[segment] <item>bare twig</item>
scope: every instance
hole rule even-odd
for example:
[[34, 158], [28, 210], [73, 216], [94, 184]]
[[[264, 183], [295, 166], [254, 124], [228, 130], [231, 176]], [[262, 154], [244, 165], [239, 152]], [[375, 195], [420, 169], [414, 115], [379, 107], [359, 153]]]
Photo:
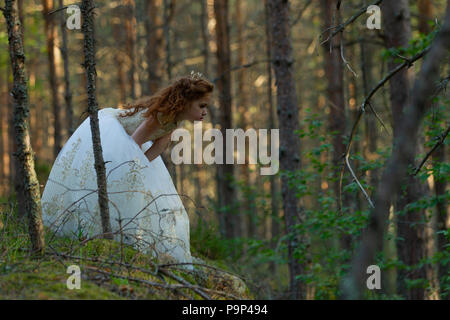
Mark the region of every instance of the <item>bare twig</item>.
[[[202, 297], [207, 300], [212, 300], [207, 294], [203, 292], [203, 288], [199, 288], [189, 283], [185, 280], [181, 278], [162, 268], [157, 268], [155, 273], [150, 270], [134, 266], [130, 264], [125, 263], [116, 261], [109, 261], [97, 258], [92, 258], [76, 256], [69, 255], [58, 252], [52, 248], [55, 253], [55, 255], [71, 259], [91, 261], [92, 262], [96, 262], [113, 265], [117, 265], [125, 267], [129, 269], [133, 269], [153, 276], [157, 276], [158, 272], [181, 283], [182, 284], [191, 289]], [[156, 268], [158, 266], [150, 261], [151, 265]]]
[[340, 40], [340, 52], [341, 58], [343, 61], [345, 65], [352, 73], [355, 77], [359, 77], [358, 76], [354, 70], [351, 67], [349, 63], [345, 58], [344, 53], [343, 37], [343, 33], [341, 33]]
[[183, 284], [164, 284], [147, 280], [116, 274], [111, 272], [107, 272], [102, 270], [93, 268], [87, 266], [85, 267], [91, 271], [118, 278], [120, 278], [148, 285], [154, 287], [158, 287], [164, 289], [175, 290], [185, 288], [193, 290], [194, 289], [200, 289], [204, 291], [209, 292], [227, 297], [237, 300], [239, 300], [239, 298], [231, 294], [220, 291], [215, 290], [202, 287], [197, 285]]
[[417, 175], [420, 170], [427, 160], [436, 149], [443, 144], [445, 140], [448, 135], [450, 130], [450, 126], [448, 126], [446, 130], [440, 137], [438, 141], [434, 146], [427, 154], [416, 169], [413, 175]]
[[[425, 49], [403, 63], [399, 65], [388, 73], [370, 92], [363, 102], [361, 106], [356, 120], [353, 125], [351, 133], [345, 154], [343, 156], [344, 162], [341, 170], [339, 184], [339, 211], [342, 212], [342, 185], [344, 170], [345, 166], [350, 164], [349, 163], [348, 159], [353, 141], [353, 139], [356, 134], [357, 128], [367, 105], [369, 106], [376, 116], [378, 120], [382, 123], [383, 127], [387, 130], [384, 124], [378, 116], [373, 108], [371, 107], [370, 100], [379, 89], [397, 73], [403, 69], [411, 67], [413, 63], [421, 58], [426, 55], [430, 51], [430, 47], [425, 48]], [[364, 194], [367, 194], [364, 189], [361, 189]], [[371, 200], [369, 203], [373, 205]], [[353, 175], [354, 179], [356, 177]], [[361, 188], [359, 182], [358, 184]], [[349, 166], [349, 170], [351, 167]]]
[[272, 62], [266, 59], [261, 59], [263, 60], [258, 60], [245, 64], [233, 67], [228, 70], [224, 71], [223, 73], [212, 80], [213, 83], [216, 83], [223, 75], [224, 74], [229, 71], [236, 71], [242, 69], [251, 67], [257, 64], [270, 62]]
[[[363, 6], [365, 7], [360, 8], [356, 14], [343, 23], [339, 25], [331, 27], [322, 32], [319, 38], [321, 38], [323, 34], [329, 30], [334, 29], [335, 29], [329, 36], [326, 40], [325, 40], [320, 44], [322, 45], [326, 43], [331, 40], [334, 36], [343, 31], [346, 27], [352, 23], [359, 17], [367, 11], [368, 6]], [[377, 0], [371, 5], [378, 5], [384, 0]]]
[[300, 21], [301, 18], [305, 12], [312, 2], [312, 0], [308, 0], [303, 6], [298, 13], [296, 18], [295, 18], [291, 24], [291, 28]]
[[56, 13], [63, 10], [68, 8], [70, 6], [63, 6], [65, 7], [61, 7], [52, 11], [51, 11], [46, 15], [52, 15], [50, 14]]
[[349, 170], [352, 175], [354, 179], [357, 183], [359, 187], [362, 191], [367, 200], [372, 208], [374, 208], [373, 202], [372, 201], [367, 193], [357, 178], [349, 162], [348, 155], [345, 157], [345, 161]]

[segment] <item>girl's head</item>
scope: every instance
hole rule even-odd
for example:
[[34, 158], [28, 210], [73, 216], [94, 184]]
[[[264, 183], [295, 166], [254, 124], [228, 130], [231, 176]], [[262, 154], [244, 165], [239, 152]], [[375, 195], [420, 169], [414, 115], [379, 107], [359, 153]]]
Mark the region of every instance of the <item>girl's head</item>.
[[171, 122], [177, 120], [190, 120], [188, 121], [202, 120], [206, 112], [206, 107], [210, 104], [211, 94], [215, 86], [207, 80], [197, 76], [188, 76], [179, 78], [170, 85], [160, 90], [149, 98], [144, 98], [138, 101], [134, 104], [120, 107], [123, 109], [135, 109], [121, 116], [130, 116], [142, 109], [149, 109], [142, 115], [148, 118], [151, 114], [155, 120], [158, 113], [161, 112], [164, 123]]

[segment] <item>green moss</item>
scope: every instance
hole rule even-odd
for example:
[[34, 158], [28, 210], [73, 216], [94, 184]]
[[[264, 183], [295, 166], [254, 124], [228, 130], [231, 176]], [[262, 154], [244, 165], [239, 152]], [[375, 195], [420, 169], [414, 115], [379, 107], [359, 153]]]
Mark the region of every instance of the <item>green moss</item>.
[[[151, 285], [145, 281], [163, 284], [179, 284], [180, 282], [160, 273], [155, 274], [157, 261], [151, 255], [140, 252], [128, 245], [122, 245], [116, 241], [101, 239], [96, 239], [85, 242], [66, 237], [54, 236], [46, 227], [46, 254], [38, 258], [31, 258], [27, 249], [30, 245], [25, 224], [21, 221], [6, 219], [6, 215], [0, 215], [0, 236], [3, 240], [0, 244], [0, 299], [187, 299], [203, 299], [200, 295], [187, 288], [174, 290]], [[214, 267], [210, 268], [194, 265], [194, 271], [185, 270], [175, 267], [165, 269], [195, 286], [199, 286], [214, 290], [222, 290], [226, 293], [242, 298], [250, 298], [248, 289], [241, 279], [230, 274], [213, 268], [229, 271], [228, 267], [221, 261], [214, 261], [202, 256], [198, 258], [193, 261]], [[72, 275], [67, 273], [67, 268], [70, 264], [80, 266], [81, 274], [81, 288], [71, 290], [67, 288], [67, 279]], [[224, 299], [221, 295], [207, 293], [214, 299]], [[162, 259], [159, 264], [165, 263]]]
[[0, 299], [121, 299], [121, 297], [113, 292], [101, 287], [90, 281], [81, 280], [81, 288], [72, 290], [68, 289], [66, 283], [67, 279], [70, 275], [66, 273], [66, 268], [60, 263], [54, 260], [42, 261], [35, 261], [23, 260], [20, 266], [20, 270], [17, 266], [12, 266], [4, 269], [9, 270], [9, 272], [0, 274]]

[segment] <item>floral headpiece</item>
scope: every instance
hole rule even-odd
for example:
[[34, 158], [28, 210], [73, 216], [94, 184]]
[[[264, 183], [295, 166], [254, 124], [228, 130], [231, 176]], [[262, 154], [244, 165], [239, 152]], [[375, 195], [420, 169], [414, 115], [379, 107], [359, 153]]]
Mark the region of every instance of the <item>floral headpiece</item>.
[[190, 78], [193, 80], [197, 80], [201, 79], [202, 75], [200, 72], [195, 72], [192, 70], [190, 74]]

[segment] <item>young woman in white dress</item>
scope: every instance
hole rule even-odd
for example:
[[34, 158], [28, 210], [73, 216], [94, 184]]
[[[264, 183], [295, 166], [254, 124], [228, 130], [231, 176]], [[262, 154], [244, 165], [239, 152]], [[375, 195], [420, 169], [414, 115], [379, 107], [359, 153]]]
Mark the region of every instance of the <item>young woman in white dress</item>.
[[[151, 97], [120, 108], [104, 108], [98, 112], [101, 141], [107, 176], [107, 189], [109, 200], [110, 220], [115, 239], [123, 241], [158, 258], [162, 257], [173, 262], [184, 263], [192, 263], [189, 238], [189, 218], [166, 167], [160, 155], [169, 145], [171, 134], [183, 121], [202, 121], [207, 113], [207, 108], [210, 103], [213, 84], [199, 76], [190, 76], [177, 80]], [[88, 117], [77, 129], [62, 148], [53, 165], [41, 199], [44, 224], [60, 235], [89, 239], [102, 234], [90, 124]]]

